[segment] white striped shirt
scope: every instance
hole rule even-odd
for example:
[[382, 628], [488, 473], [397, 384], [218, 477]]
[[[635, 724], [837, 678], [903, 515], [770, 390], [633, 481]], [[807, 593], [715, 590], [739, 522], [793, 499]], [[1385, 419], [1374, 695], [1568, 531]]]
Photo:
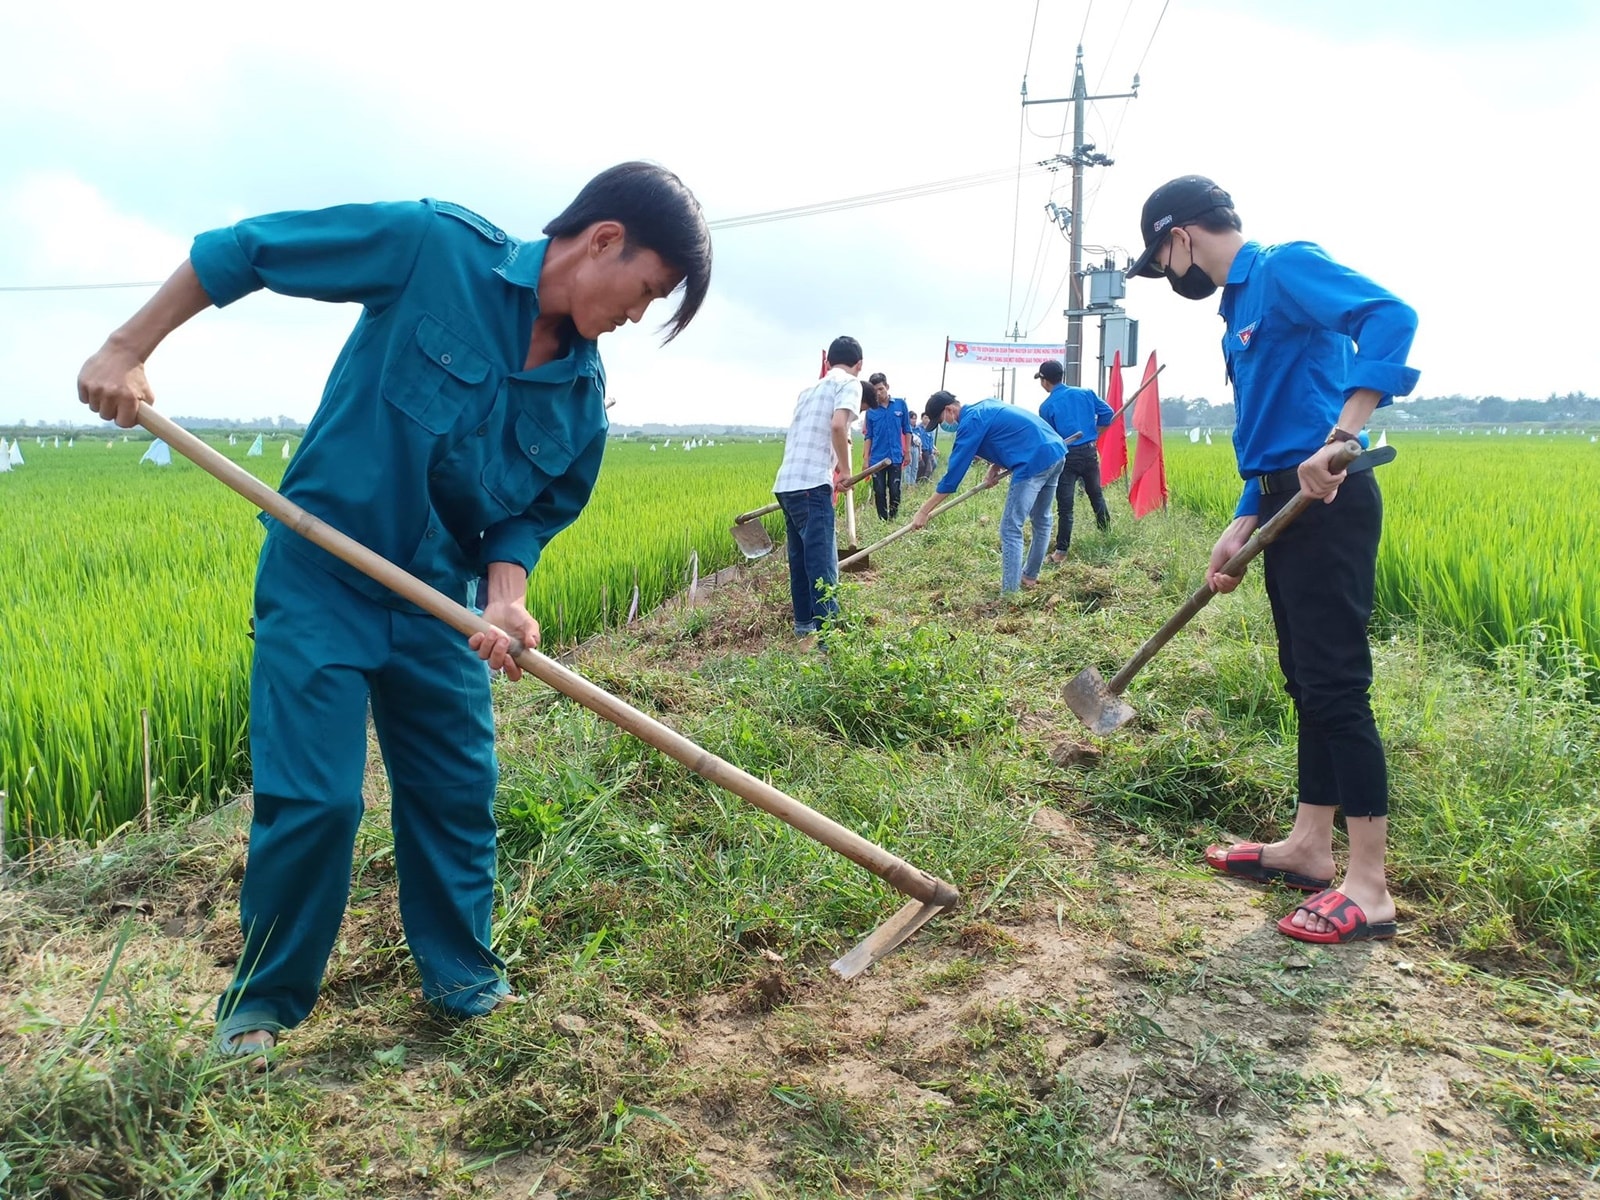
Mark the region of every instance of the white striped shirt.
[[773, 488], [774, 493], [801, 491], [832, 483], [836, 461], [832, 435], [833, 412], [844, 408], [854, 417], [862, 401], [862, 387], [857, 377], [842, 367], [833, 367], [825, 377], [799, 395], [786, 440], [783, 458]]

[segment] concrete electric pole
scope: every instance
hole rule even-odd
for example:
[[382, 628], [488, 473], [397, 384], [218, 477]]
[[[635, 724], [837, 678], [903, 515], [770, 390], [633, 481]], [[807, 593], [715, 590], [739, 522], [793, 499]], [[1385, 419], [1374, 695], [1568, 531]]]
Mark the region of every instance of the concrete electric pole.
[[1070, 97], [1034, 100], [1024, 98], [1023, 105], [1073, 103], [1073, 150], [1067, 159], [1072, 169], [1072, 190], [1069, 232], [1070, 252], [1069, 306], [1066, 312], [1069, 322], [1065, 365], [1065, 382], [1071, 386], [1081, 386], [1082, 364], [1082, 319], [1085, 312], [1082, 287], [1083, 230], [1082, 205], [1084, 167], [1092, 166], [1111, 166], [1114, 160], [1096, 151], [1094, 144], [1085, 141], [1084, 128], [1086, 102], [1122, 98], [1137, 98], [1139, 79], [1135, 75], [1131, 92], [1091, 96], [1087, 93], [1083, 62], [1083, 48], [1077, 46], [1073, 91]]

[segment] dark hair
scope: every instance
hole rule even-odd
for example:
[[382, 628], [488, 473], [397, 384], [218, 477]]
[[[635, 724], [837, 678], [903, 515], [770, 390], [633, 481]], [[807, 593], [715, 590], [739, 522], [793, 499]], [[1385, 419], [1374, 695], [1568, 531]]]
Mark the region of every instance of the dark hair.
[[887, 378], [885, 374], [881, 372], [874, 372], [869, 377], [869, 383], [876, 385], [881, 383], [887, 386]]
[[863, 380], [860, 385], [862, 390], [862, 408], [876, 409], [878, 405], [875, 388], [872, 383]]
[[551, 238], [576, 236], [597, 222], [616, 221], [625, 228], [624, 256], [642, 249], [655, 252], [666, 264], [684, 276], [682, 300], [668, 324], [671, 331], [665, 340], [670, 342], [689, 325], [706, 298], [711, 275], [712, 249], [709, 231], [699, 202], [677, 175], [656, 164], [634, 161], [611, 167], [590, 180], [563, 212], [545, 226], [542, 233]]
[[850, 367], [858, 364], [864, 359], [861, 344], [855, 338], [848, 336], [838, 336], [830, 343], [827, 354], [827, 360], [830, 366]]
[[1242, 220], [1234, 208], [1228, 207], [1216, 207], [1193, 219], [1182, 224], [1186, 225], [1196, 225], [1210, 233], [1223, 233], [1230, 230], [1242, 232]]
[[926, 419], [935, 424], [939, 423], [945, 408], [957, 402], [955, 396], [948, 391], [940, 390], [931, 395], [925, 406], [924, 413]]

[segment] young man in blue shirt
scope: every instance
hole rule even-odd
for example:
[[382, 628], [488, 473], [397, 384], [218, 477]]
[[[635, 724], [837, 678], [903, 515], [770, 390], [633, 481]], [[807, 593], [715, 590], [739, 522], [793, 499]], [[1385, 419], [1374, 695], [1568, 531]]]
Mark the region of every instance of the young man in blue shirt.
[[1110, 516], [1101, 488], [1096, 431], [1110, 425], [1113, 412], [1091, 389], [1065, 386], [1063, 364], [1055, 359], [1041, 363], [1035, 377], [1048, 394], [1038, 413], [1067, 443], [1066, 457], [1056, 491], [1057, 521], [1055, 550], [1049, 556], [1052, 563], [1058, 564], [1066, 560], [1071, 538], [1076, 489], [1080, 479], [1095, 516], [1098, 529], [1109, 528]]
[[[1002, 592], [1009, 593], [1036, 586], [1050, 535], [1051, 509], [1066, 450], [1061, 438], [1035, 414], [1023, 408], [988, 400], [964, 408], [948, 390], [932, 394], [925, 407], [925, 418], [955, 435], [944, 477], [911, 520], [913, 528], [924, 529], [933, 510], [958, 490], [974, 459], [980, 457], [990, 464], [984, 484], [994, 486], [1004, 468], [1013, 473], [1001, 519]], [[1023, 521], [1031, 521], [1033, 538], [1024, 563]]]
[[874, 386], [870, 382], [863, 385], [866, 391], [863, 400], [863, 428], [865, 443], [864, 466], [869, 468], [884, 460], [890, 464], [872, 476], [872, 486], [875, 508], [881, 520], [897, 519], [901, 499], [903, 460], [903, 432], [901, 418], [883, 400], [883, 385]]
[[[1388, 794], [1385, 757], [1368, 698], [1373, 674], [1368, 636], [1383, 505], [1374, 472], [1331, 475], [1328, 465], [1340, 442], [1355, 439], [1376, 408], [1412, 391], [1419, 373], [1405, 364], [1417, 323], [1411, 307], [1306, 241], [1267, 246], [1245, 239], [1230, 195], [1204, 176], [1183, 176], [1157, 188], [1144, 205], [1140, 224], [1145, 248], [1129, 274], [1166, 279], [1178, 295], [1201, 302], [1222, 288], [1223, 354], [1236, 401], [1235, 450], [1244, 486], [1233, 521], [1213, 548], [1206, 580], [1218, 593], [1232, 591], [1240, 581], [1219, 568], [1299, 490], [1319, 501], [1264, 550], [1265, 580], [1279, 642], [1279, 663], [1298, 716], [1299, 803], [1293, 830], [1282, 842], [1210, 847], [1206, 857], [1213, 869], [1259, 881], [1275, 881], [1318, 893], [1277, 924], [1282, 932], [1299, 940], [1332, 943], [1394, 936], [1396, 907], [1386, 885]], [[1350, 850], [1344, 880], [1334, 889], [1333, 829], [1335, 808], [1344, 810]]]
[[270, 214], [198, 236], [187, 261], [81, 370], [79, 396], [103, 417], [134, 426], [139, 402], [152, 401], [144, 363], [166, 335], [209, 306], [223, 307], [258, 290], [363, 306], [280, 490], [302, 507], [462, 603], [475, 603], [500, 633], [464, 638], [269, 518], [256, 579], [250, 731], [255, 804], [240, 906], [245, 938], [235, 979], [219, 1001], [217, 1039], [224, 1052], [257, 1055], [311, 1012], [341, 922], [361, 816], [368, 700], [389, 775], [401, 917], [428, 1003], [456, 1018], [487, 1014], [509, 995], [502, 961], [489, 946], [495, 882], [495, 760], [489, 672], [521, 678], [509, 644], [539, 645], [540, 624], [524, 607], [528, 577], [548, 542], [578, 516], [591, 494], [606, 443], [605, 377], [595, 342], [683, 286], [670, 336], [683, 331], [701, 306], [710, 280], [711, 244], [699, 203], [675, 175], [649, 163], [624, 163], [595, 177], [535, 241], [520, 241], [463, 207], [431, 200]]

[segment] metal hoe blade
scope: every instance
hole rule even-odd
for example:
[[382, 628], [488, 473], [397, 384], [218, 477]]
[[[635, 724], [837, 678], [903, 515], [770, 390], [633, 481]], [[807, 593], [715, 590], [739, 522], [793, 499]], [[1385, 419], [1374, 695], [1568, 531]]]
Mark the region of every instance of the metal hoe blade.
[[842, 979], [851, 980], [906, 941], [931, 919], [945, 910], [947, 906], [934, 903], [912, 900], [888, 920], [879, 926], [852, 950], [831, 964], [830, 969]]
[[745, 557], [752, 560], [764, 557], [774, 549], [774, 544], [767, 530], [759, 520], [742, 523], [735, 523], [730, 530], [733, 538]]
[[1094, 734], [1107, 736], [1136, 717], [1135, 710], [1117, 694], [1112, 692], [1097, 669], [1091, 666], [1084, 669], [1063, 688], [1063, 696], [1067, 705]]

